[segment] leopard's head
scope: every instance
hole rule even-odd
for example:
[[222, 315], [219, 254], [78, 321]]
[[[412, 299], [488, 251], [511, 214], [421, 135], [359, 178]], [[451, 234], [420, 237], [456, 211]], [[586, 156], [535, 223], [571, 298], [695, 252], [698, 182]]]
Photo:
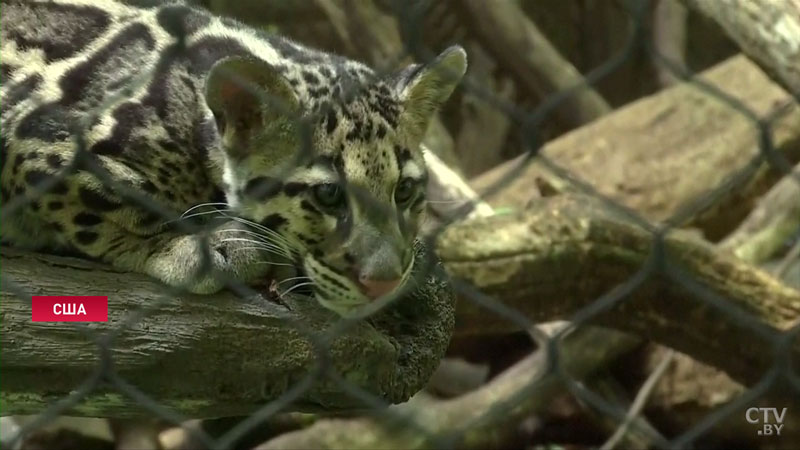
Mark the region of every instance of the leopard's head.
[[[361, 77], [353, 77], [352, 65], [328, 77], [277, 68], [254, 58], [236, 57], [217, 62], [209, 74], [206, 92], [208, 104], [217, 118], [224, 158], [228, 201], [239, 216], [253, 223], [265, 250], [289, 257], [304, 273], [320, 304], [343, 315], [377, 298], [394, 293], [407, 284], [414, 262], [413, 246], [425, 209], [426, 168], [420, 145], [431, 118], [451, 94], [466, 70], [466, 54], [461, 47], [451, 47], [427, 64], [416, 64], [384, 77], [374, 76], [359, 67]], [[318, 83], [306, 83], [302, 79], [316, 79]], [[329, 94], [320, 100], [320, 91]]]

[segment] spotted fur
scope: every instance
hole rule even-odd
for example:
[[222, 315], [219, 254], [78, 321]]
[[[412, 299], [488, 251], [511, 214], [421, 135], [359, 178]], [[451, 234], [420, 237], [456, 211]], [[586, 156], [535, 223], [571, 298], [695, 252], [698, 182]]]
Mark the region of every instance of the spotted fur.
[[[450, 94], [467, 67], [464, 51], [454, 46], [432, 61], [380, 77], [361, 63], [312, 49], [178, 3], [140, 9], [109, 0], [12, 0], [3, 2], [1, 71], [2, 205], [26, 201], [0, 228], [3, 242], [32, 249], [75, 252], [203, 294], [218, 291], [231, 276], [249, 284], [288, 264], [301, 270], [300, 284], [310, 284], [322, 304], [342, 314], [404, 284], [413, 263], [411, 247], [424, 206], [425, 166], [419, 145], [431, 116]], [[211, 232], [188, 232], [185, 221], [167, 220], [163, 213], [187, 217], [207, 214], [209, 205], [218, 205], [217, 215], [225, 217]]]

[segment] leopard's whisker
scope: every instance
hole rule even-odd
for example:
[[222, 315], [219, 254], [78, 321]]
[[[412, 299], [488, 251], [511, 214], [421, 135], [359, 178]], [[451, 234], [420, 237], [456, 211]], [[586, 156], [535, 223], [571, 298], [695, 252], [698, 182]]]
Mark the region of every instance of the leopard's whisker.
[[277, 243], [272, 242], [268, 240], [264, 239], [260, 236], [256, 235], [257, 240], [254, 240], [243, 237], [235, 238], [237, 237], [226, 238], [221, 241], [224, 242], [249, 242], [255, 244], [263, 245], [263, 246], [280, 250], [289, 256], [291, 253]]
[[273, 265], [278, 266], [295, 267], [295, 265], [291, 263], [280, 263], [269, 261], [258, 261], [251, 264], [256, 265]]
[[299, 289], [299, 288], [316, 284], [313, 282], [308, 282], [304, 283], [300, 283], [291, 287], [285, 291], [284, 291], [279, 294], [283, 299], [283, 296], [287, 295], [293, 291]]
[[[206, 203], [201, 203], [197, 205], [191, 207], [182, 213], [181, 217], [196, 209], [205, 207], [222, 206], [228, 207], [228, 204], [223, 202], [208, 202]], [[229, 210], [228, 208], [225, 209]]]
[[267, 241], [274, 236], [267, 236], [261, 233], [249, 230], [238, 229], [234, 228], [229, 228], [231, 229], [226, 229], [218, 230], [218, 232], [222, 232], [241, 233], [250, 235], [254, 236], [259, 239]]
[[278, 282], [278, 285], [288, 282], [293, 281], [305, 279], [307, 280], [311, 280], [311, 278], [307, 276], [297, 276], [295, 277], [290, 277]]
[[227, 238], [221, 239], [221, 242], [244, 242], [256, 245], [260, 248], [268, 248], [282, 251], [286, 252], [283, 248], [267, 241], [255, 240], [243, 237], [231, 237]]
[[250, 226], [258, 230], [263, 232], [265, 237], [267, 236], [283, 243], [288, 247], [296, 251], [298, 254], [305, 250], [305, 246], [291, 239], [291, 241], [284, 236], [262, 225], [252, 221], [238, 217], [231, 217], [232, 220], [239, 222], [245, 225]]
[[453, 204], [462, 203], [466, 204], [470, 202], [463, 200], [426, 200], [425, 202], [429, 204]]
[[283, 241], [289, 244], [289, 242], [287, 238], [279, 233], [266, 227], [262, 225], [245, 219], [239, 218], [239, 221], [258, 230], [267, 236], [270, 236]]
[[179, 217], [175, 219], [165, 222], [166, 223], [173, 223], [192, 218], [206, 215], [219, 214], [221, 215], [221, 210], [214, 210], [212, 211], [206, 211], [198, 212], [186, 215], [185, 213]]

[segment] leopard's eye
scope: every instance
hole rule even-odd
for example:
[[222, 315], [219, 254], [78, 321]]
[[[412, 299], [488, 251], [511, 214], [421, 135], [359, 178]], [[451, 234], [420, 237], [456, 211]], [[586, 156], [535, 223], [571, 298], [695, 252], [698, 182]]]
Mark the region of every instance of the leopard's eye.
[[416, 192], [416, 183], [413, 179], [409, 178], [402, 178], [395, 188], [395, 202], [399, 205], [404, 204], [409, 201], [413, 197]]
[[338, 184], [330, 183], [316, 185], [313, 189], [314, 197], [321, 206], [328, 208], [335, 208], [344, 204], [345, 197], [343, 189]]

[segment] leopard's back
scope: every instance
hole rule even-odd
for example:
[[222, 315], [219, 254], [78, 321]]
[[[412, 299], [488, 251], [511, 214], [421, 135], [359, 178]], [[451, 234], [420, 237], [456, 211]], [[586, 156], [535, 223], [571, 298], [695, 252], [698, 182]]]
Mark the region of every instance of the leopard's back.
[[[360, 63], [309, 49], [283, 38], [253, 30], [233, 21], [179, 4], [141, 9], [106, 0], [13, 0], [3, 5], [2, 34], [1, 132], [3, 165], [1, 186], [3, 203], [23, 195], [43, 178], [65, 170], [80, 150], [99, 166], [177, 215], [197, 204], [224, 201], [221, 191], [223, 181], [210, 167], [209, 152], [220, 143], [212, 115], [203, 97], [203, 82], [215, 61], [234, 55], [250, 55], [265, 61], [284, 72], [305, 109], [314, 110], [341, 93], [343, 84], [351, 84], [370, 76], [371, 71]], [[2, 238], [36, 248], [50, 246], [61, 228], [70, 228], [70, 223], [44, 222], [38, 219], [38, 210], [52, 204], [68, 222], [79, 213], [55, 196], [72, 188], [63, 186], [19, 211], [4, 227]], [[126, 207], [109, 211], [133, 231], [144, 234], [158, 232], [158, 221], [150, 210], [117, 200], [120, 195], [95, 182], [98, 191]], [[77, 173], [65, 177], [68, 184], [75, 176], [87, 178], [88, 165], [77, 163]], [[85, 202], [74, 207], [94, 209], [98, 206]], [[28, 233], [32, 226], [38, 232]]]
[[[24, 196], [35, 198], [11, 216], [3, 229], [4, 241], [33, 248], [66, 247], [62, 234], [76, 231], [80, 224], [105, 219], [99, 212], [126, 217], [132, 227], [146, 234], [149, 223], [141, 220], [147, 212], [123, 204], [116, 192], [93, 175], [93, 165], [111, 173], [114, 179], [144, 191], [168, 207], [177, 209], [209, 192], [189, 198], [195, 183], [187, 180], [204, 180], [204, 170], [190, 170], [196, 159], [193, 155], [168, 151], [175, 148], [175, 142], [166, 130], [170, 124], [157, 117], [166, 110], [179, 111], [153, 93], [157, 68], [163, 54], [174, 39], [166, 30], [157, 26], [157, 11], [131, 8], [114, 2], [69, 1], [65, 2], [13, 1], [4, 4], [1, 19], [3, 68], [1, 133], [4, 152], [1, 185], [4, 204]], [[192, 120], [196, 106], [187, 106], [177, 119], [173, 113], [173, 131]], [[57, 174], [62, 178], [54, 188], [41, 195], [35, 193], [36, 185]], [[75, 158], [80, 151], [84, 158]], [[49, 212], [46, 219], [41, 210]], [[175, 186], [187, 187], [176, 191]]]

